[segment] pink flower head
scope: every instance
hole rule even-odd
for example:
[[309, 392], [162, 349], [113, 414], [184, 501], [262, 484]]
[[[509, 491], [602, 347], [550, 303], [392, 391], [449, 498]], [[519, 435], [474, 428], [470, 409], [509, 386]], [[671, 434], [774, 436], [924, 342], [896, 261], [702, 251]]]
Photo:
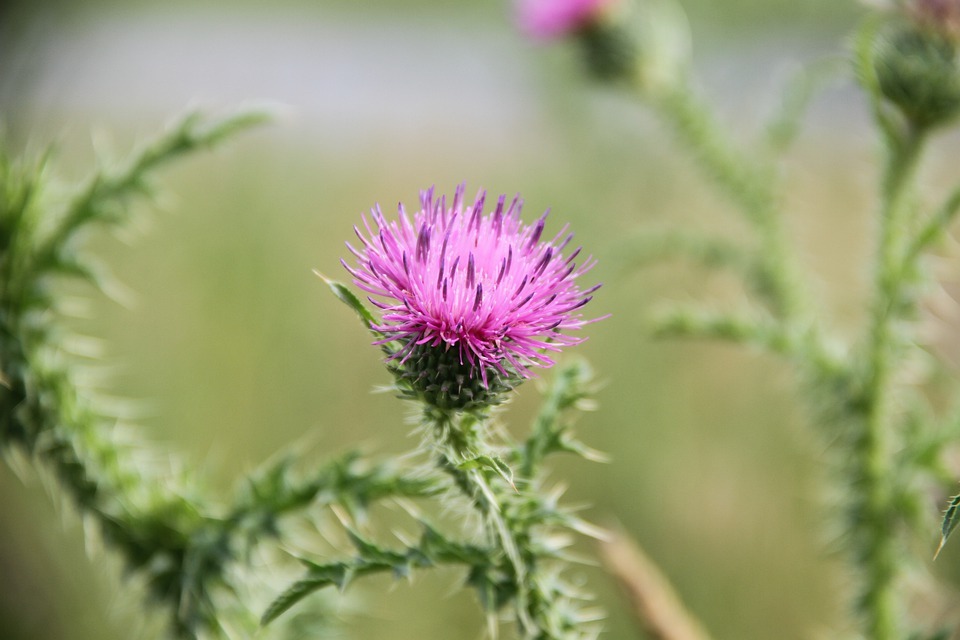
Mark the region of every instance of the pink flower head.
[[521, 29], [532, 37], [547, 39], [565, 36], [576, 32], [596, 22], [603, 12], [614, 0], [520, 0], [518, 8], [518, 22]]
[[492, 213], [483, 214], [486, 192], [481, 190], [472, 206], [464, 203], [465, 184], [459, 185], [449, 208], [445, 196], [435, 199], [433, 189], [421, 192], [421, 209], [411, 219], [400, 203], [397, 220], [388, 222], [377, 205], [371, 212], [374, 227], [364, 216], [364, 231], [354, 227], [362, 245], [359, 250], [347, 245], [356, 258], [356, 268], [341, 260], [358, 287], [378, 298], [369, 301], [383, 311], [382, 322], [372, 328], [385, 336], [375, 344], [397, 342], [401, 345], [388, 359], [402, 364], [415, 355], [414, 361], [428, 351], [433, 357], [442, 354], [475, 383], [479, 375], [484, 389], [491, 375], [506, 379], [531, 377], [529, 366], [551, 367], [553, 360], [543, 353], [579, 343], [584, 339], [564, 334], [587, 324], [579, 312], [600, 285], [582, 291], [574, 281], [596, 263], [589, 257], [579, 267], [575, 262], [579, 248], [566, 257], [561, 254], [572, 239], [565, 226], [551, 241], [541, 240], [548, 212], [530, 227], [519, 220], [522, 202], [517, 195], [507, 207], [501, 194]]

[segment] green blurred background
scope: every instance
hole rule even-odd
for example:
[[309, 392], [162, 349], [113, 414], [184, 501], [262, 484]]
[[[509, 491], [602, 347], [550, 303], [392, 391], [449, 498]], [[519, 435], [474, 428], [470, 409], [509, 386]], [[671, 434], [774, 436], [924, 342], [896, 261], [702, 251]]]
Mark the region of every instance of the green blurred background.
[[[276, 123], [163, 171], [161, 213], [145, 217], [132, 236], [95, 238], [92, 245], [136, 296], [127, 307], [95, 298], [91, 318], [79, 327], [104, 340], [107, 361], [118, 368], [106, 387], [113, 393], [147, 401], [142, 428], [151, 441], [176, 453], [225, 492], [240, 474], [294, 442], [309, 442], [307, 458], [319, 460], [357, 446], [386, 457], [416, 445], [395, 398], [370, 392], [388, 379], [366, 334], [310, 271], [314, 268], [343, 279], [338, 260], [360, 214], [379, 201], [387, 210], [431, 184], [448, 193], [460, 181], [498, 193], [523, 193], [527, 220], [552, 206], [552, 229], [568, 219], [581, 244], [601, 261], [590, 278], [605, 282], [589, 312], [613, 317], [589, 328], [590, 339], [569, 355], [588, 358], [603, 382], [597, 411], [582, 416], [577, 431], [590, 446], [612, 453], [610, 465], [560, 459], [550, 474], [596, 523], [621, 526], [661, 564], [691, 608], [721, 639], [827, 638], [840, 616], [844, 579], [830, 553], [833, 541], [821, 508], [830, 498], [821, 483], [828, 443], [810, 436], [789, 369], [772, 358], [726, 346], [651, 341], [644, 336], [643, 318], [665, 301], [707, 300], [727, 309], [741, 302], [742, 292], [727, 278], [671, 265], [636, 272], [629, 268], [629, 239], [643, 229], [679, 226], [741, 234], [741, 225], [647, 113], [626, 98], [582, 79], [573, 49], [530, 44], [514, 31], [508, 3], [397, 1], [158, 2], [9, 3], [0, 15], [0, 105], [12, 145], [34, 151], [54, 142], [66, 177], [85, 176], [97, 148], [121, 153], [189, 107], [215, 112], [253, 101], [280, 105]], [[31, 473], [24, 482], [3, 464], [0, 468], [0, 636], [3, 640], [153, 637], [117, 563], [99, 552], [87, 555], [82, 528]], [[789, 158], [789, 225], [829, 315], [848, 333], [858, 327], [869, 254], [873, 143], [860, 97], [844, 83], [813, 105], [808, 134]], [[841, 53], [861, 10], [855, 3], [826, 0], [689, 0], [698, 79], [738, 137], [754, 133], [792, 70], [820, 56]], [[370, 580], [335, 607], [347, 638], [479, 638], [483, 623], [456, 572], [426, 572], [411, 584]], [[598, 567], [583, 570], [608, 615], [607, 638], [641, 638], [611, 580]], [[520, 434], [538, 405], [538, 384], [525, 384], [506, 418]], [[937, 147], [931, 182], [950, 178], [949, 145]], [[941, 568], [948, 579], [960, 557], [949, 549]]]

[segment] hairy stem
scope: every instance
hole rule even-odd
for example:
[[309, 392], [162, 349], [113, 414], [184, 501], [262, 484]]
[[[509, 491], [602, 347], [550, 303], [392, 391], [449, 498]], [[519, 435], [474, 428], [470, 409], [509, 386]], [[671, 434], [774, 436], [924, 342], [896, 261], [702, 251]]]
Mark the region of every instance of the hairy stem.
[[435, 410], [430, 413], [431, 427], [438, 446], [437, 464], [440, 470], [451, 478], [458, 489], [468, 498], [483, 520], [490, 542], [499, 545], [503, 552], [512, 579], [518, 587], [516, 592], [518, 622], [526, 635], [533, 634], [537, 626], [527, 613], [525, 591], [520, 587], [526, 579], [526, 569], [517, 540], [504, 518], [503, 508], [497, 495], [488, 482], [481, 468], [465, 468], [467, 462], [486, 454], [486, 446], [479, 432], [483, 425], [479, 419], [467, 414], [456, 416], [444, 411]]
[[911, 304], [905, 298], [903, 275], [906, 269], [903, 263], [910, 210], [909, 203], [910, 189], [923, 141], [922, 132], [911, 131], [897, 144], [892, 146], [884, 178], [878, 256], [875, 273], [875, 288], [865, 360], [864, 383], [861, 401], [857, 405], [859, 430], [854, 439], [853, 477], [856, 491], [850, 522], [853, 529], [854, 561], [860, 571], [861, 581], [856, 603], [867, 636], [875, 640], [893, 640], [901, 637], [900, 620], [895, 589], [902, 562], [897, 544], [898, 514], [894, 496], [894, 454], [896, 446], [896, 430], [893, 401], [896, 391], [895, 371], [902, 360], [905, 342], [896, 327]]
[[[490, 563], [480, 574], [474, 569], [471, 581], [478, 589], [485, 607], [491, 613], [505, 605], [511, 606], [521, 637], [531, 640], [581, 640], [592, 636], [589, 613], [575, 604], [583, 595], [560, 577], [557, 561], [562, 558], [562, 545], [555, 533], [564, 529], [588, 533], [590, 527], [558, 507], [554, 496], [544, 495], [534, 477], [521, 474], [514, 485], [511, 471], [485, 440], [486, 417], [431, 411], [427, 420], [439, 470], [452, 480], [457, 491], [466, 498], [482, 520], [485, 543], [491, 550]], [[562, 438], [563, 427], [546, 424], [559, 421], [559, 414], [580, 396], [576, 391], [584, 372], [581, 367], [567, 368], [552, 399], [557, 406], [545, 409], [554, 416], [544, 416], [535, 437], [550, 440], [535, 447], [539, 451], [530, 454], [532, 462], [522, 455], [517, 468], [534, 473], [545, 453], [562, 450], [580, 453], [581, 448], [575, 441]]]

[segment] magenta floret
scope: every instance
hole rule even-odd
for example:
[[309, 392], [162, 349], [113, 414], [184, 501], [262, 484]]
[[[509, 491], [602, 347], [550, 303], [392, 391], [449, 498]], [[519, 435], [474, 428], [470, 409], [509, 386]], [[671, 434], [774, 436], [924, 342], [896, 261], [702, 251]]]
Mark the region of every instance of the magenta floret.
[[561, 37], [574, 33], [595, 23], [613, 0], [520, 0], [518, 6], [518, 23], [522, 30], [531, 36], [544, 39]]

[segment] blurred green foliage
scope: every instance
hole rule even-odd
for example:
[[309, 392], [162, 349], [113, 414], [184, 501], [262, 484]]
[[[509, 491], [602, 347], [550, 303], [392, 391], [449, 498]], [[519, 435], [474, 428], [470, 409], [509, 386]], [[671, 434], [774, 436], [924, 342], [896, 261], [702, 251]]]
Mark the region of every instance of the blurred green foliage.
[[[620, 523], [662, 565], [690, 606], [719, 637], [765, 640], [811, 638], [838, 615], [831, 560], [822, 550], [834, 532], [821, 532], [823, 444], [806, 437], [785, 365], [726, 346], [648, 341], [643, 320], [659, 299], [682, 300], [698, 295], [735, 300], [740, 292], [721, 276], [668, 266], [635, 273], [624, 253], [624, 240], [644, 225], [716, 229], [722, 202], [695, 180], [687, 162], [674, 154], [664, 136], [609, 95], [592, 93], [562, 54], [549, 53], [517, 62], [545, 75], [532, 89], [543, 122], [506, 149], [431, 134], [365, 137], [327, 149], [323, 137], [286, 120], [207, 157], [190, 159], [164, 173], [165, 213], [143, 219], [144, 233], [135, 238], [95, 237], [93, 247], [137, 296], [129, 307], [93, 297], [89, 318], [74, 320], [77, 329], [106, 339], [107, 361], [119, 367], [104, 386], [112, 393], [150, 401], [142, 423], [150, 439], [182, 453], [220, 487], [294, 441], [321, 460], [359, 444], [374, 452], [399, 453], [414, 447], [398, 400], [372, 389], [390, 380], [369, 337], [311, 270], [342, 277], [338, 261], [361, 213], [378, 201], [389, 211], [397, 200], [414, 203], [417, 189], [436, 184], [443, 191], [466, 179], [470, 189], [524, 194], [527, 220], [551, 206], [550, 230], [569, 220], [578, 242], [601, 260], [593, 276], [604, 283], [591, 312], [613, 316], [589, 329], [590, 341], [577, 348], [606, 384], [598, 395], [599, 409], [578, 422], [579, 438], [614, 458], [602, 468], [572, 459], [557, 465], [552, 480], [568, 485], [570, 501], [591, 505], [584, 515], [603, 524]], [[136, 587], [127, 588], [116, 561], [85, 552], [79, 523], [50, 501], [35, 477], [26, 474], [26, 485], [0, 464], [0, 576], [0, 636], [6, 640], [151, 637]], [[820, 280], [825, 309], [850, 327], [861, 320], [863, 271], [869, 248], [869, 141], [853, 126], [805, 137], [789, 161], [801, 169], [790, 183], [791, 230]], [[454, 569], [404, 582], [375, 577], [339, 605], [346, 638], [473, 638], [483, 623]], [[720, 33], [699, 56], [709, 57], [752, 38], [774, 43], [786, 27], [816, 43], [849, 29], [858, 10], [854, 2], [743, 0], [686, 2], [695, 30]], [[94, 113], [68, 112], [36, 122], [19, 113], [16, 139], [60, 140], [59, 155], [68, 166], [81, 167], [91, 159], [87, 127], [108, 128], [121, 143], [158, 128], [155, 115], [105, 122]], [[401, 27], [414, 30], [419, 10], [459, 11], [440, 0], [339, 2], [321, 3], [346, 15], [407, 16]], [[608, 638], [638, 636], [615, 589], [600, 569], [589, 569], [591, 585], [610, 614]], [[521, 427], [532, 421], [539, 387], [531, 381], [508, 409], [508, 423]], [[502, 37], [511, 38], [502, 3], [461, 5]], [[94, 21], [119, 7], [135, 12], [135, 3], [89, 0], [76, 6]], [[957, 545], [941, 559], [946, 574], [958, 563]], [[258, 2], [205, 3], [223, 12]], [[761, 107], [752, 101], [736, 125], [741, 128]]]

